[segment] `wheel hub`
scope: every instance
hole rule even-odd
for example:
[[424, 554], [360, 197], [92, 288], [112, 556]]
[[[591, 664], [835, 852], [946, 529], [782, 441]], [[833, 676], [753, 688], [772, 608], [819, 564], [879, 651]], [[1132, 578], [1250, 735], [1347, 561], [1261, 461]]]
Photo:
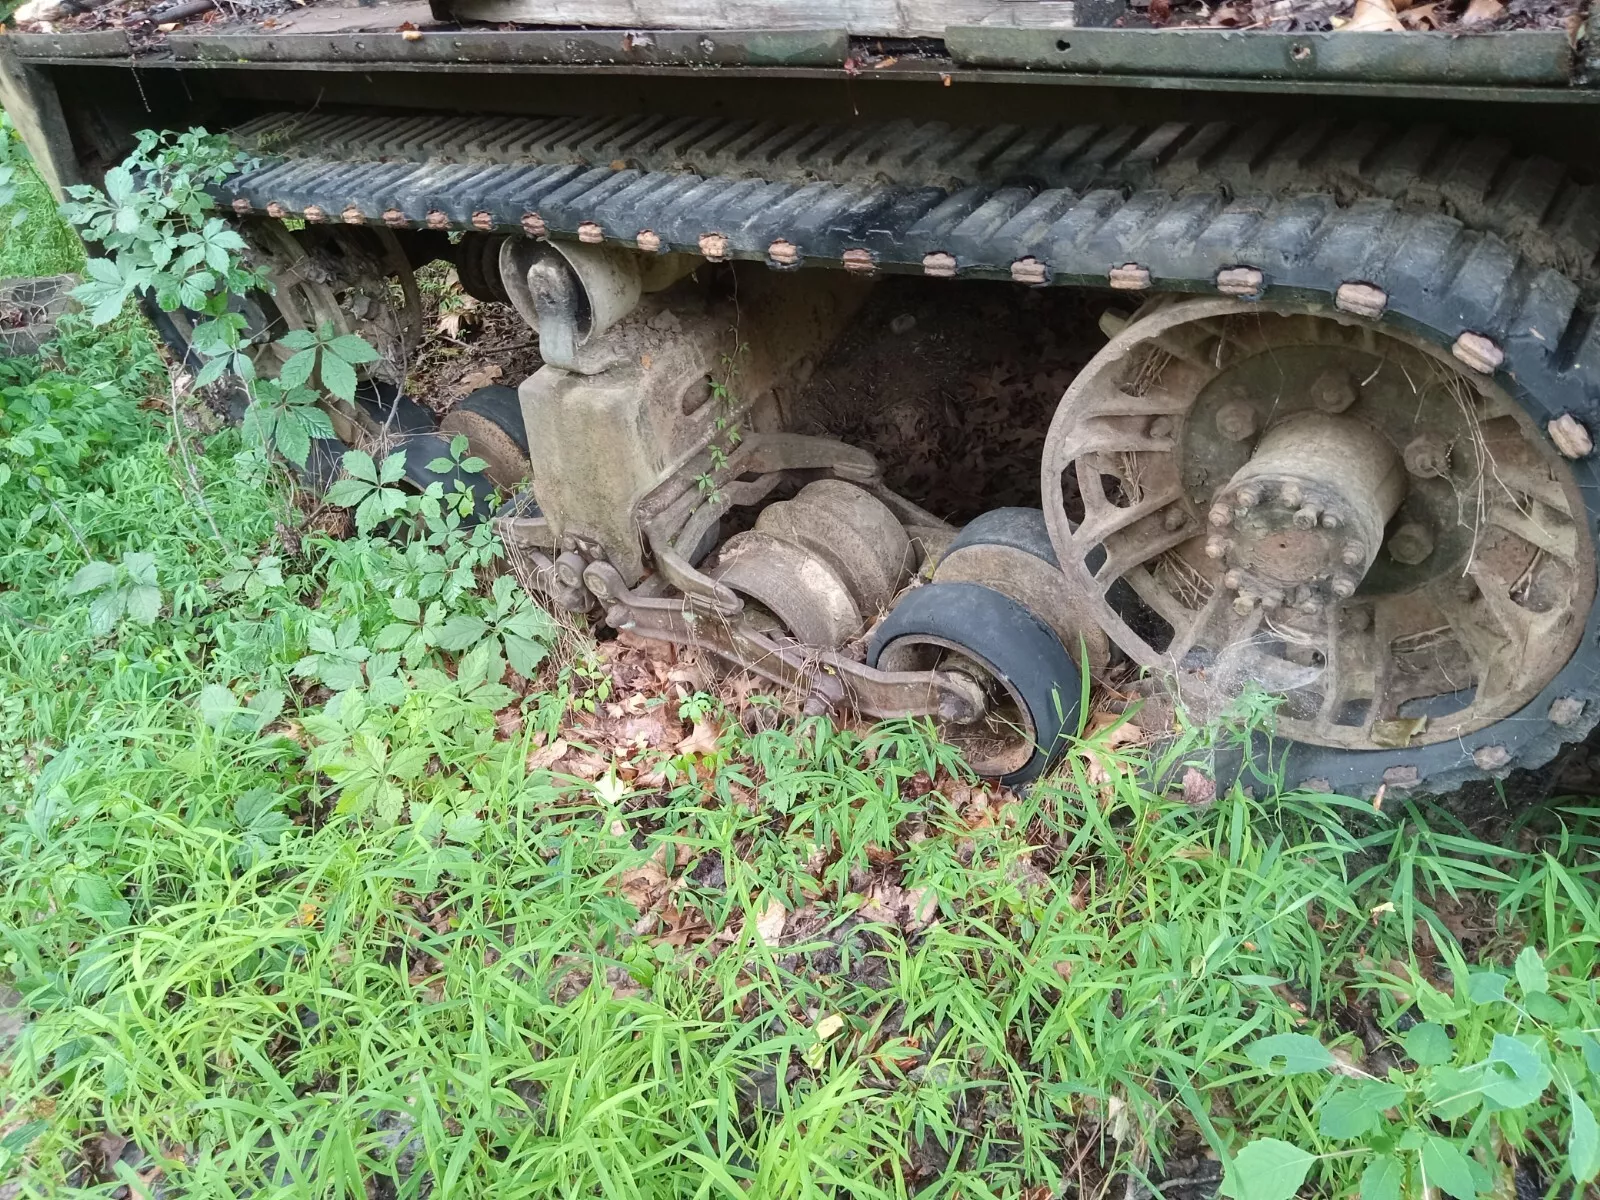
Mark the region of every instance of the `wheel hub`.
[[[1271, 311], [1249, 302], [1156, 300], [1117, 334], [1068, 388], [1046, 439], [1042, 481], [1049, 534], [1071, 595], [1135, 663], [1170, 681], [1196, 715], [1220, 714], [1251, 688], [1277, 695], [1276, 731], [1289, 742], [1361, 751], [1396, 750], [1468, 739], [1526, 708], [1573, 657], [1595, 599], [1595, 553], [1572, 468], [1522, 406], [1493, 379], [1464, 369], [1448, 350], [1418, 335], [1344, 314]], [[1112, 605], [1112, 589], [1126, 584], [1139, 607]]]
[[1353, 595], [1381, 547], [1384, 527], [1400, 505], [1406, 477], [1398, 456], [1383, 436], [1350, 416], [1304, 411], [1270, 428], [1252, 456], [1216, 495], [1208, 517], [1213, 531], [1206, 544], [1206, 555], [1222, 562], [1224, 586], [1234, 593], [1234, 611], [1245, 614], [1258, 604], [1270, 611], [1286, 604], [1306, 613], [1320, 613], [1329, 602]]

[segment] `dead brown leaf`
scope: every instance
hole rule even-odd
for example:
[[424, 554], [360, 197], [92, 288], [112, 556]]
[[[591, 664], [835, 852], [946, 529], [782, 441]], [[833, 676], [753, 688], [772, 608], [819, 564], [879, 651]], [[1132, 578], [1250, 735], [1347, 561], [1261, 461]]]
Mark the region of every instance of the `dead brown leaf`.
[[696, 720], [690, 735], [677, 744], [676, 749], [680, 755], [692, 755], [696, 754], [713, 755], [717, 752], [719, 744], [719, 732], [711, 720]]
[[558, 738], [548, 745], [533, 752], [527, 757], [526, 770], [530, 772], [549, 769], [568, 752], [569, 744], [563, 739]]
[[1505, 5], [1498, 0], [1471, 0], [1466, 9], [1459, 19], [1458, 24], [1462, 26], [1470, 26], [1490, 23], [1505, 14]]
[[1216, 800], [1217, 787], [1215, 781], [1194, 767], [1188, 767], [1182, 778], [1182, 797], [1185, 803], [1194, 806], [1210, 805]]
[[1404, 27], [1400, 20], [1393, 0], [1356, 0], [1353, 14], [1349, 21], [1340, 27], [1341, 31], [1402, 31]]
[[502, 377], [503, 369], [499, 364], [489, 363], [462, 376], [458, 385], [462, 391], [469, 392], [493, 384]]

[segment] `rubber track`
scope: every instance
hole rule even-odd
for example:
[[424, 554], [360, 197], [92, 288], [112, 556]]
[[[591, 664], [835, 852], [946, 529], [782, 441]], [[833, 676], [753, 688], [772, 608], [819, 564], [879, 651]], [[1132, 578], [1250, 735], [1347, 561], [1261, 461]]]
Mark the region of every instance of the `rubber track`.
[[[1377, 122], [1251, 123], [952, 127], [943, 123], [902, 120], [859, 126], [659, 116], [534, 118], [312, 114], [279, 114], [239, 127], [237, 137], [265, 152], [347, 166], [360, 162], [412, 163], [426, 168], [403, 180], [381, 173], [390, 196], [433, 206], [441, 184], [465, 184], [475, 173], [442, 171], [450, 166], [581, 166], [802, 185], [822, 182], [913, 191], [936, 188], [953, 195], [972, 188], [1083, 191], [1100, 188], [1224, 191], [1226, 195], [1286, 197], [1315, 187], [1346, 205], [1361, 199], [1392, 199], [1405, 211], [1455, 216], [1474, 229], [1497, 233], [1536, 265], [1559, 268], [1585, 286], [1600, 282], [1600, 191], [1549, 158], [1518, 156], [1504, 138], [1459, 135], [1437, 125], [1402, 127]], [[312, 202], [332, 214], [347, 206], [330, 194]], [[300, 170], [284, 174], [283, 186], [308, 182]], [[479, 188], [507, 178], [497, 172], [476, 178]]]
[[[1334, 125], [952, 130], [907, 122], [868, 129], [659, 118], [527, 120], [316, 116], [265, 120], [245, 130], [266, 151], [292, 144], [293, 156], [228, 181], [217, 198], [237, 212], [326, 215], [455, 228], [526, 229], [530, 213], [554, 237], [589, 235], [631, 244], [646, 230], [666, 249], [699, 253], [709, 233], [720, 256], [767, 260], [780, 239], [807, 262], [865, 270], [924, 271], [928, 256], [952, 256], [959, 275], [1105, 287], [1112, 271], [1131, 264], [1147, 272], [1149, 289], [1212, 294], [1236, 271], [1259, 272], [1258, 296], [1333, 305], [1342, 284], [1366, 284], [1387, 294], [1382, 317], [1451, 347], [1465, 334], [1504, 354], [1497, 376], [1542, 426], [1568, 412], [1600, 434], [1600, 330], [1574, 276], [1589, 278], [1599, 214], [1594, 191], [1543, 160], [1513, 158], [1501, 143], [1455, 139], [1433, 130]], [[1317, 777], [1348, 793], [1420, 779], [1442, 789], [1481, 775], [1473, 753], [1503, 746], [1513, 766], [1539, 766], [1600, 719], [1599, 605], [1576, 656], [1523, 712], [1460, 741], [1413, 749], [1352, 753], [1293, 746], [1283, 767], [1290, 783]], [[1600, 527], [1600, 474], [1593, 454], [1573, 464], [1594, 527]], [[1583, 700], [1582, 716], [1560, 728], [1547, 719], [1554, 701]]]

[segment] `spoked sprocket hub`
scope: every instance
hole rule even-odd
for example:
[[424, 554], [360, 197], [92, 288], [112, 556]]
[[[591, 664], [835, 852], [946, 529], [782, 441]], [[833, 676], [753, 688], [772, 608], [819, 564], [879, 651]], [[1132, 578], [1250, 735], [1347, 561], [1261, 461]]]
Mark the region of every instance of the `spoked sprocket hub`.
[[394, 233], [386, 228], [311, 225], [293, 232], [274, 220], [248, 221], [241, 230], [254, 251], [254, 257], [272, 286], [271, 295], [259, 297], [262, 329], [252, 331], [261, 349], [255, 359], [261, 374], [272, 378], [288, 352], [275, 342], [291, 329], [317, 330], [331, 325], [336, 335], [356, 334], [378, 351], [379, 359], [360, 368], [363, 377], [401, 384], [421, 339], [423, 316], [420, 294], [410, 264]]
[[[1589, 702], [1561, 692], [1594, 610], [1597, 565], [1579, 480], [1538, 423], [1494, 378], [1475, 373], [1427, 338], [1342, 313], [1292, 311], [1222, 298], [1176, 302], [1152, 300], [1085, 368], [1064, 395], [1043, 453], [1043, 489], [1048, 526], [1070, 590], [1134, 662], [1171, 684], [1190, 711], [1214, 716], [1254, 687], [1281, 697], [1275, 731], [1295, 744], [1288, 783], [1314, 778], [1343, 790], [1450, 776], [1463, 764], [1491, 771], [1517, 762], [1531, 711], [1544, 727], [1574, 718]], [[1135, 613], [1106, 599], [1123, 580], [1142, 602]]]

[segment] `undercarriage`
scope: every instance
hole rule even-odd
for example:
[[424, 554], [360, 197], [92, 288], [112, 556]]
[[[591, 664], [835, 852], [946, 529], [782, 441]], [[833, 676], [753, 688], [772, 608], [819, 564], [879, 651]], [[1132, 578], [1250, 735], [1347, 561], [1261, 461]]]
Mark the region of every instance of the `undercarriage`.
[[[1454, 782], [1542, 762], [1595, 724], [1595, 485], [1589, 415], [1600, 351], [1584, 300], [1600, 227], [1576, 186], [1557, 179], [1536, 223], [1518, 219], [1544, 160], [1502, 161], [1473, 209], [1469, 152], [1439, 132], [1281, 131], [1272, 138], [1212, 126], [1000, 128], [984, 133], [907, 129], [852, 135], [749, 121], [440, 121], [321, 115], [261, 118], [241, 131], [269, 160], [225, 184], [216, 202], [245, 232], [274, 286], [249, 315], [263, 345], [290, 326], [360, 333], [382, 352], [357, 403], [332, 413], [343, 444], [384, 439], [407, 449], [415, 487], [449, 435], [465, 434], [489, 470], [469, 485], [498, 525], [520, 580], [555, 605], [640, 637], [696, 647], [802, 697], [808, 711], [933, 718], [980, 772], [1021, 783], [1048, 769], [1098, 679], [1186, 721], [1222, 717], [1255, 693], [1276, 698], [1275, 736], [1260, 741], [1256, 763], [1295, 785], [1353, 793]], [[795, 400], [884, 278], [902, 273], [947, 290], [988, 278], [1021, 288], [1096, 288], [1105, 342], [1066, 388], [1043, 436], [1037, 507], [1001, 506], [957, 525], [888, 486], [882, 462], [865, 448], [795, 428]], [[440, 257], [479, 300], [509, 303], [536, 333], [543, 366], [514, 387], [486, 388], [435, 425], [398, 391], [421, 327], [413, 267]], [[1322, 188], [1333, 161], [1360, 164], [1340, 196]], [[1408, 153], [1443, 179], [1403, 171]]]

